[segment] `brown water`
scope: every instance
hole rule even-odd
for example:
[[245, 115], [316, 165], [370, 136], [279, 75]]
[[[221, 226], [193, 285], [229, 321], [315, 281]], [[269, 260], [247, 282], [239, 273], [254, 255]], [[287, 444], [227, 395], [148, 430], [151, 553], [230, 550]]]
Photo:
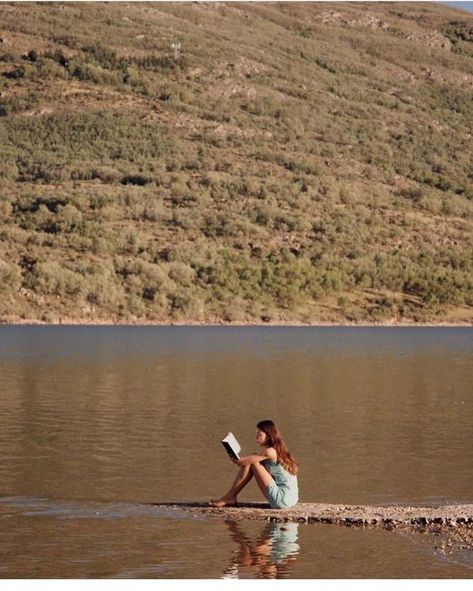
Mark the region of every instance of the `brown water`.
[[[397, 328], [49, 327], [3, 326], [0, 335], [0, 577], [154, 577], [177, 578], [256, 577], [326, 578], [361, 577], [472, 577], [473, 558], [468, 551], [445, 558], [435, 551], [435, 538], [380, 530], [362, 530], [323, 525], [238, 524], [174, 513], [145, 504], [150, 502], [203, 500], [223, 494], [236, 471], [219, 442], [228, 430], [234, 431], [246, 454], [256, 450], [255, 423], [267, 417], [278, 423], [301, 468], [299, 480], [301, 502], [430, 504], [473, 502], [473, 330], [468, 328]], [[241, 500], [264, 500], [253, 481], [241, 496]]]

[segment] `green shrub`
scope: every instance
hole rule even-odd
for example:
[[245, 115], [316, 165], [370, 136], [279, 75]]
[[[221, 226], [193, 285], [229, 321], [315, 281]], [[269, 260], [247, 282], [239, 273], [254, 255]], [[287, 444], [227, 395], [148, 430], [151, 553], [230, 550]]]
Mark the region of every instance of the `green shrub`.
[[28, 283], [31, 288], [38, 293], [47, 295], [74, 296], [83, 293], [86, 289], [86, 285], [83, 277], [79, 274], [67, 268], [54, 260], [49, 262], [40, 262], [35, 266]]
[[168, 275], [176, 284], [187, 287], [191, 286], [194, 282], [196, 274], [194, 269], [190, 265], [180, 261], [174, 261], [169, 263], [168, 268]]
[[123, 76], [120, 72], [110, 71], [98, 65], [95, 65], [75, 59], [69, 61], [68, 68], [72, 77], [77, 79], [80, 81], [85, 81], [92, 82], [96, 84], [115, 85], [120, 85], [123, 81]]
[[120, 304], [123, 305], [125, 295], [122, 287], [118, 281], [112, 269], [108, 266], [101, 264], [92, 264], [82, 272], [85, 278], [86, 288], [85, 287], [86, 296], [86, 300], [93, 305], [102, 306], [109, 306], [113, 311], [117, 310]]
[[113, 49], [106, 47], [99, 41], [89, 45], [82, 47], [82, 51], [95, 61], [98, 64], [107, 69], [113, 69], [119, 66], [123, 67], [123, 62], [119, 60], [116, 53]]

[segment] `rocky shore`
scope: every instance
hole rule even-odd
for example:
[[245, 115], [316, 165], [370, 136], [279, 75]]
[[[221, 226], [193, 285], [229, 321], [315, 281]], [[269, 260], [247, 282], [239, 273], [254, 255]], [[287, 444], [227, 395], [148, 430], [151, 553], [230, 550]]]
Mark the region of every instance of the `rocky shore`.
[[257, 502], [239, 503], [237, 507], [210, 507], [206, 502], [182, 503], [152, 503], [152, 505], [164, 507], [176, 512], [181, 511], [213, 518], [236, 520], [257, 520], [277, 522], [323, 523], [359, 527], [381, 527], [388, 530], [406, 531], [406, 529], [414, 533], [432, 534], [436, 539], [435, 549], [444, 554], [449, 554], [458, 550], [473, 550], [473, 504], [449, 505], [434, 507], [353, 505], [310, 503], [299, 503], [294, 507], [282, 510], [271, 509], [267, 503]]
[[271, 509], [267, 503], [252, 502], [239, 504], [235, 507], [211, 507], [205, 502], [193, 503], [153, 503], [157, 506], [165, 506], [169, 509], [207, 515], [213, 517], [224, 517], [239, 520], [263, 520], [279, 522], [284, 521], [331, 523], [343, 525], [360, 526], [371, 526], [380, 525], [385, 526], [412, 525], [426, 526], [430, 525], [454, 527], [463, 526], [469, 526], [473, 528], [473, 504], [453, 505], [434, 507], [349, 505], [338, 504], [300, 503], [290, 509]]

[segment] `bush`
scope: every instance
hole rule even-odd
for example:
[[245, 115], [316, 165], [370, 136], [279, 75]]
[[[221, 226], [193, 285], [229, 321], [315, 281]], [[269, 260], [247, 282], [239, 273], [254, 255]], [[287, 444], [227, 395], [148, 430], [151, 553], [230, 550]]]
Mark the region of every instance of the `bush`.
[[120, 85], [123, 81], [123, 75], [118, 72], [111, 71], [104, 69], [100, 66], [82, 62], [76, 59], [72, 59], [68, 65], [71, 76], [81, 81], [88, 81], [96, 84], [113, 85]]
[[85, 278], [86, 286], [85, 290], [86, 294], [86, 298], [89, 303], [100, 306], [107, 306], [114, 310], [118, 309], [119, 305], [123, 305], [125, 299], [123, 290], [118, 281], [112, 269], [102, 264], [93, 264], [82, 271]]
[[171, 283], [165, 269], [158, 265], [141, 261], [136, 261], [130, 262], [120, 259], [115, 263], [116, 272], [123, 278], [124, 286], [127, 292], [143, 298], [146, 300], [163, 303], [171, 287]]
[[187, 70], [189, 66], [189, 60], [186, 56], [182, 55], [176, 58], [170, 55], [158, 55], [152, 54], [147, 56], [138, 58], [132, 58], [131, 61], [141, 69], [149, 71], [158, 72], [181, 71]]
[[27, 73], [27, 70], [24, 65], [17, 67], [10, 71], [3, 73], [3, 76], [8, 79], [13, 80], [17, 80], [25, 77]]
[[177, 284], [182, 286], [187, 287], [191, 286], [194, 282], [196, 275], [195, 270], [189, 265], [183, 262], [177, 261], [169, 263], [168, 270], [168, 274], [171, 279]]
[[121, 184], [126, 185], [131, 185], [144, 186], [152, 182], [152, 179], [151, 179], [147, 177], [139, 174], [135, 174], [133, 175], [128, 175], [124, 176], [121, 180]]
[[82, 47], [82, 51], [85, 53], [97, 63], [101, 66], [108, 69], [113, 69], [119, 66], [122, 68], [126, 66], [126, 62], [118, 59], [115, 50], [104, 46], [100, 42], [96, 42], [91, 45]]
[[38, 95], [34, 92], [24, 96], [0, 97], [0, 117], [6, 117], [20, 113], [37, 107], [39, 100]]
[[29, 286], [36, 292], [47, 295], [52, 295], [67, 296], [65, 295], [75, 296], [84, 292], [86, 288], [84, 279], [80, 274], [62, 266], [61, 264], [55, 261], [49, 262], [40, 262], [34, 268], [32, 275], [29, 280]]
[[0, 259], [0, 293], [5, 294], [15, 293], [19, 290], [22, 281], [21, 272], [17, 265], [10, 263]]

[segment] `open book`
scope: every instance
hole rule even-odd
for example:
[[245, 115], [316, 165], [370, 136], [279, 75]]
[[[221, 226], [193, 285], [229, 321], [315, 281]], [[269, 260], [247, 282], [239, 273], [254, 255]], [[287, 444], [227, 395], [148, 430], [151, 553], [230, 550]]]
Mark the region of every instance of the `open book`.
[[236, 439], [233, 434], [234, 433], [229, 432], [226, 437], [221, 441], [231, 459], [240, 459], [239, 454], [241, 447]]

